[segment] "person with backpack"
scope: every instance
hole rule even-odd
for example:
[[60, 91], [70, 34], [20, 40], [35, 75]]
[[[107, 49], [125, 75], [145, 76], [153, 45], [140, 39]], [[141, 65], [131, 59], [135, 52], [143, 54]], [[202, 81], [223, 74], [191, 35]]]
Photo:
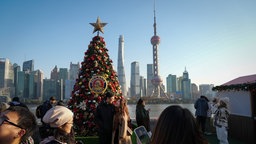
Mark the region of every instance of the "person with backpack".
[[36, 110], [36, 114], [37, 118], [40, 118], [42, 123], [43, 123], [42, 119], [46, 112], [57, 104], [57, 102], [56, 98], [52, 96], [51, 98], [50, 96], [50, 99], [46, 101], [42, 104], [37, 107]]
[[41, 121], [42, 125], [39, 128], [40, 137], [43, 139], [47, 137], [48, 137], [48, 136], [51, 132], [52, 131], [49, 125], [49, 124], [44, 123], [43, 118], [47, 111], [53, 107], [55, 107], [55, 106], [57, 103], [57, 101], [55, 97], [53, 96], [51, 97], [50, 98], [50, 99], [45, 101], [43, 104], [39, 105], [36, 109], [36, 114], [37, 118], [41, 119]]

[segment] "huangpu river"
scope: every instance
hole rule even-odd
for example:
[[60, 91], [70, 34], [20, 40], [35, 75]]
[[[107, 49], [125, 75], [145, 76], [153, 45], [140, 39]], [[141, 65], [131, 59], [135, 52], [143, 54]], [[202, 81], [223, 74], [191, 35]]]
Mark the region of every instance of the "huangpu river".
[[[150, 109], [150, 118], [158, 118], [163, 110], [167, 107], [171, 105], [179, 105], [184, 108], [186, 108], [191, 111], [191, 112], [194, 116], [195, 113], [194, 104], [146, 104], [145, 108], [148, 109]], [[128, 104], [128, 108], [130, 115], [131, 119], [135, 119], [136, 111], [136, 104]], [[28, 106], [33, 113], [35, 114], [35, 112], [37, 105], [28, 105]]]
[[[194, 104], [146, 104], [145, 109], [150, 109], [149, 116], [150, 114], [150, 118], [158, 118], [163, 110], [167, 107], [171, 105], [178, 105], [184, 108], [186, 108], [191, 111], [191, 112], [194, 116], [195, 112]], [[128, 107], [131, 119], [135, 119], [136, 111], [136, 104], [128, 104]]]

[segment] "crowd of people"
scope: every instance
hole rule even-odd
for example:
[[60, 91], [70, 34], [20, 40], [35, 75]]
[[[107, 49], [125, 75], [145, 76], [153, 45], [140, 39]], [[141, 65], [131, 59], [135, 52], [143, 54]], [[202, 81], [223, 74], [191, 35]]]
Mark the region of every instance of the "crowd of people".
[[[204, 134], [208, 135], [212, 134], [211, 129], [211, 117], [213, 122], [212, 126], [213, 125], [215, 127], [218, 140], [219, 140], [220, 144], [228, 144], [228, 130], [227, 132], [228, 126], [228, 120], [230, 113], [229, 109], [228, 108], [229, 102], [229, 98], [227, 97], [217, 98], [219, 97], [214, 97], [212, 101], [208, 101], [210, 100], [205, 96], [202, 95], [195, 103], [194, 106], [196, 110], [195, 114], [197, 123], [201, 129], [201, 130]], [[213, 119], [212, 117], [213, 114]]]
[[[211, 130], [211, 120], [213, 115], [213, 124], [216, 128], [217, 136], [221, 144], [228, 144], [227, 136], [228, 120], [229, 113], [228, 106], [228, 98], [220, 98], [222, 99], [214, 98], [211, 102], [206, 96], [202, 96], [195, 102], [194, 106], [196, 110], [195, 114], [196, 118], [194, 116], [188, 109], [176, 105], [167, 107], [161, 114], [154, 129], [153, 133], [151, 132], [150, 125], [150, 119], [149, 115], [150, 109], [145, 110], [145, 102], [143, 99], [139, 99], [136, 106], [136, 119], [137, 127], [144, 126], [147, 131], [148, 136], [151, 137], [150, 143], [155, 144], [177, 143], [178, 144], [206, 144], [209, 142], [205, 139], [204, 134], [208, 135], [212, 133]], [[121, 100], [121, 99], [116, 102], [114, 106], [112, 96], [111, 94], [106, 94], [106, 100], [102, 104], [98, 106], [97, 111], [96, 119], [99, 126], [99, 135], [101, 144], [108, 144], [131, 143], [130, 137], [127, 133], [127, 129], [122, 127], [127, 127], [129, 128], [127, 123], [130, 121], [129, 117], [129, 113], [126, 106], [126, 103]], [[123, 111], [123, 122], [120, 121], [120, 111]], [[141, 142], [137, 140], [137, 144]], [[120, 142], [122, 138], [123, 142]]]
[[[153, 131], [151, 132], [149, 115], [150, 109], [145, 110], [145, 101], [140, 98], [137, 103], [136, 108], [136, 119], [137, 127], [144, 126], [147, 134], [151, 139], [149, 143], [154, 144], [164, 144], [168, 143], [185, 144], [206, 144], [208, 143], [204, 136], [204, 134], [208, 135], [212, 133], [211, 126], [212, 124], [216, 129], [217, 138], [221, 144], [228, 144], [228, 118], [230, 113], [228, 109], [229, 100], [227, 97], [218, 99], [216, 96], [213, 100], [209, 100], [206, 96], [201, 96], [194, 104], [195, 110], [195, 116], [187, 109], [177, 105], [173, 105], [166, 108], [160, 115]], [[37, 107], [36, 114], [37, 118], [40, 118], [42, 125], [38, 127], [35, 116], [24, 103], [20, 102], [19, 97], [14, 97], [10, 103], [1, 103], [0, 108], [0, 144], [32, 144], [36, 143], [43, 144], [75, 144], [75, 136], [73, 128], [73, 112], [65, 106], [65, 104], [61, 101], [58, 102], [55, 97], [52, 97], [41, 105]], [[119, 98], [115, 97], [113, 93], [107, 92], [104, 99], [102, 101], [97, 107], [95, 113], [95, 120], [97, 127], [100, 144], [132, 144], [131, 136], [133, 133], [133, 126], [132, 126], [127, 105], [127, 101], [122, 97]], [[40, 138], [37, 139], [35, 135], [40, 135]], [[139, 139], [136, 143], [140, 144]], [[213, 122], [211, 125], [211, 118]]]
[[[18, 97], [14, 97], [11, 102], [7, 103], [2, 102], [0, 106], [0, 144], [61, 144], [75, 144], [75, 139], [74, 132], [72, 128], [73, 124], [73, 112], [63, 105], [62, 101], [57, 102], [56, 98], [52, 97], [37, 108], [36, 115], [31, 112], [27, 106], [27, 105], [21, 102]], [[41, 118], [42, 125], [39, 128], [36, 119], [37, 115], [37, 118]]]

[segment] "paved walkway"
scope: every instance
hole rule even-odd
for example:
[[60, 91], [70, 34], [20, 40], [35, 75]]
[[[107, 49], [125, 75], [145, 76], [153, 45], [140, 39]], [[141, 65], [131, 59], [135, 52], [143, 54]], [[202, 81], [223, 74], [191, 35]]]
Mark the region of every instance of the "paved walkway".
[[[89, 144], [99, 144], [99, 141], [97, 136], [93, 136], [95, 137], [76, 137], [76, 140], [80, 140], [84, 142], [82, 143]], [[219, 143], [217, 138], [216, 134], [211, 134], [213, 135], [205, 135], [206, 139], [208, 140], [209, 144], [217, 144]], [[242, 142], [232, 138], [229, 138], [229, 144], [247, 144], [244, 142]], [[133, 134], [132, 138], [133, 144], [136, 144], [136, 138], [134, 137], [137, 137]]]
[[[208, 140], [209, 144], [218, 144], [219, 142], [217, 138], [217, 135], [215, 134], [211, 134], [213, 135], [205, 135], [206, 139]], [[242, 142], [232, 138], [228, 138], [230, 144], [245, 144], [245, 142]]]

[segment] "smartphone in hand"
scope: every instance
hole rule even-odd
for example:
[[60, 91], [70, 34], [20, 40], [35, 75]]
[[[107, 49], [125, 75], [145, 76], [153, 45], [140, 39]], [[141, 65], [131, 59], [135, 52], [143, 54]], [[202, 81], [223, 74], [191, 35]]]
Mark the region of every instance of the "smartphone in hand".
[[150, 144], [150, 138], [147, 132], [147, 131], [144, 126], [141, 126], [134, 129], [135, 136], [136, 134], [137, 142], [140, 144]]

